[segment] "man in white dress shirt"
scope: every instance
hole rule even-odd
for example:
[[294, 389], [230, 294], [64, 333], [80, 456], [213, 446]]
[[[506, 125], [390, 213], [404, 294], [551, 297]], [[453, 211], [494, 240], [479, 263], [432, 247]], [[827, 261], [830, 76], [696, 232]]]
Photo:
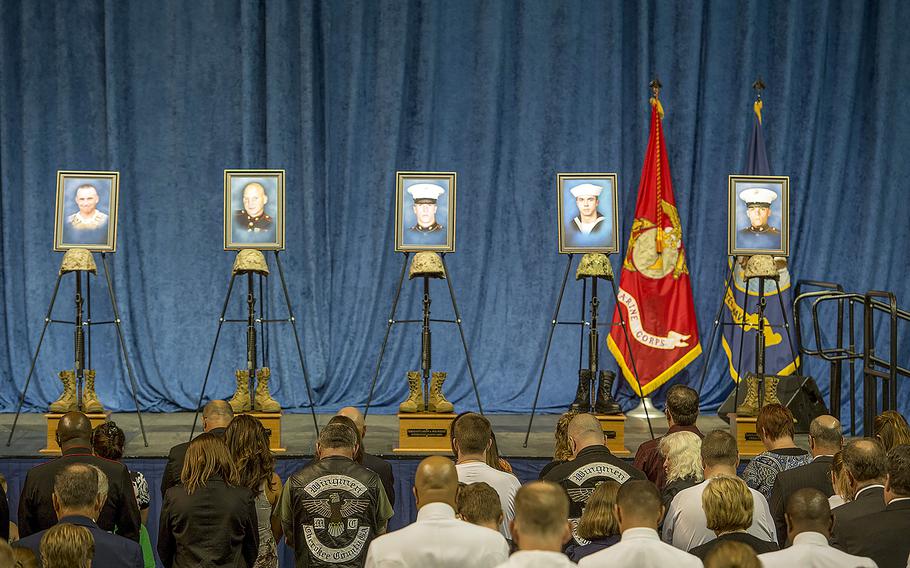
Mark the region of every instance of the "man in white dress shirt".
[[411, 567], [418, 568], [430, 567], [443, 568], [494, 567], [508, 559], [508, 547], [502, 535], [495, 531], [456, 519], [454, 511], [458, 481], [454, 466], [449, 459], [441, 456], [432, 456], [423, 460], [418, 467], [415, 477], [414, 491], [418, 512], [416, 522], [399, 530], [379, 537], [372, 541], [366, 559], [365, 568]]
[[522, 483], [513, 474], [498, 470], [488, 465], [485, 460], [485, 455], [492, 443], [492, 432], [490, 423], [485, 417], [474, 413], [463, 414], [455, 423], [454, 432], [454, 451], [457, 458], [456, 465], [458, 481], [467, 484], [485, 482], [495, 489], [499, 496], [504, 518], [499, 530], [505, 538], [511, 538], [509, 524], [514, 517], [514, 498]]
[[579, 568], [610, 568], [622, 566], [634, 566], [638, 568], [701, 568], [702, 564], [699, 558], [677, 549], [661, 541], [657, 529], [664, 512], [661, 496], [654, 484], [649, 481], [633, 480], [620, 485], [614, 508], [622, 536], [620, 542], [610, 547], [580, 559]]
[[[728, 431], [714, 430], [706, 435], [702, 442], [701, 453], [705, 481], [678, 493], [671, 503], [664, 522], [662, 540], [686, 552], [716, 538], [715, 533], [707, 528], [707, 520], [702, 504], [702, 495], [707, 485], [707, 480], [721, 475], [735, 477], [739, 458], [736, 440]], [[751, 525], [746, 532], [764, 541], [778, 543], [774, 521], [767, 501], [761, 493], [750, 488], [753, 499], [753, 517]]]
[[572, 534], [568, 520], [569, 508], [568, 498], [562, 487], [554, 483], [546, 481], [536, 481], [523, 486], [518, 492], [515, 499], [515, 517], [510, 526], [511, 532], [519, 550], [511, 555], [499, 568], [555, 568], [576, 566], [562, 551]]
[[828, 542], [833, 521], [827, 497], [819, 490], [812, 488], [803, 488], [793, 493], [787, 502], [785, 515], [788, 531], [788, 538], [794, 543], [791, 547], [778, 551], [758, 555], [764, 568], [786, 567], [815, 568], [873, 568], [877, 566], [875, 562], [869, 558], [851, 555], [831, 547]]

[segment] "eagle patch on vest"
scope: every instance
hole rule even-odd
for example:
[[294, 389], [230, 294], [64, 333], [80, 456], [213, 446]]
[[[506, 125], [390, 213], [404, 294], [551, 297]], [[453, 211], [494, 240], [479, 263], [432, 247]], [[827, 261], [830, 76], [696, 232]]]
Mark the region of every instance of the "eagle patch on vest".
[[[304, 492], [311, 498], [303, 500], [303, 506], [312, 517], [312, 524], [302, 526], [307, 546], [311, 554], [318, 559], [330, 563], [349, 563], [360, 555], [369, 538], [371, 527], [361, 525], [356, 515], [366, 513], [369, 509], [371, 501], [361, 497], [369, 490], [364, 484], [348, 476], [334, 474], [319, 477], [303, 487]], [[325, 541], [333, 542], [330, 547]]]

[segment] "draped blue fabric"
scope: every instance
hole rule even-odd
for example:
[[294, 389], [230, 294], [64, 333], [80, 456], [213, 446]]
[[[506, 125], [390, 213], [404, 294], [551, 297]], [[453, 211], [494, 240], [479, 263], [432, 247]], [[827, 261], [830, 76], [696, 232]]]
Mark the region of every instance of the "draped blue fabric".
[[[447, 258], [485, 411], [528, 412], [533, 400], [545, 340], [566, 258], [557, 254], [555, 177], [557, 172], [619, 172], [622, 240], [628, 236], [647, 134], [647, 83], [657, 75], [663, 84], [664, 126], [703, 342], [719, 305], [725, 269], [726, 176], [744, 167], [754, 78], [765, 78], [765, 136], [775, 173], [792, 176], [792, 277], [840, 281], [848, 290], [889, 289], [910, 304], [907, 196], [910, 60], [903, 36], [910, 23], [910, 6], [904, 2], [805, 1], [684, 2], [346, 1], [42, 2], [0, 1], [0, 302], [0, 411], [13, 410], [38, 340], [61, 254], [51, 252], [57, 169], [121, 171], [118, 250], [107, 257], [124, 323], [128, 352], [137, 374], [139, 408], [159, 412], [196, 407], [234, 254], [222, 251], [222, 171], [227, 168], [281, 168], [287, 171], [287, 250], [281, 255], [316, 403], [322, 409], [365, 403], [403, 257], [392, 252], [395, 170], [458, 171], [457, 252]], [[375, 411], [392, 412], [405, 395], [404, 372], [419, 365], [419, 328], [404, 324], [393, 328], [373, 400]], [[135, 408], [112, 326], [98, 326], [92, 332], [92, 360], [102, 400], [115, 410]], [[540, 394], [540, 410], [556, 411], [573, 399], [579, 330], [559, 326]], [[52, 325], [26, 398], [26, 410], [41, 410], [61, 392], [56, 371], [72, 367], [72, 328]], [[290, 326], [275, 324], [267, 333], [276, 396], [285, 408], [301, 410], [308, 402]], [[452, 324], [437, 324], [433, 332], [433, 368], [450, 372], [446, 390], [459, 409], [476, 408], [458, 332]], [[233, 391], [233, 370], [244, 365], [243, 326], [225, 324], [205, 398], [226, 397]], [[716, 406], [732, 387], [721, 352], [716, 349], [702, 393], [705, 408]], [[419, 314], [420, 285], [405, 281], [397, 317], [414, 319]], [[265, 286], [270, 317], [287, 314], [271, 254], [272, 275]], [[112, 316], [101, 276], [92, 278], [92, 311], [96, 322]], [[431, 283], [433, 317], [450, 318], [453, 310], [444, 282]], [[576, 320], [581, 306], [581, 285], [569, 278], [562, 317]], [[55, 313], [61, 320], [73, 317], [73, 282], [64, 277]], [[244, 317], [246, 283], [237, 282], [227, 317]], [[827, 366], [811, 361], [807, 368], [827, 390]], [[675, 381], [696, 382], [703, 356]], [[612, 313], [612, 299], [602, 294], [602, 316]], [[910, 334], [898, 337], [903, 355], [910, 351]]]

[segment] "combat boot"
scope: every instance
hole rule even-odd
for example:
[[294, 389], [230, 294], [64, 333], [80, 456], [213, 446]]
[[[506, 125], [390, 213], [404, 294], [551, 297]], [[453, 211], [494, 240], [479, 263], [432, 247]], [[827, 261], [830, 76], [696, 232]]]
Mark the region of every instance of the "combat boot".
[[100, 402], [95, 391], [95, 378], [96, 374], [95, 370], [85, 370], [84, 375], [83, 398], [82, 396], [83, 410], [86, 414], [95, 413], [103, 413], [105, 409]]
[[403, 413], [415, 413], [424, 410], [424, 406], [421, 374], [417, 371], [409, 371], [407, 374], [407, 379], [409, 392], [406, 400], [399, 405], [399, 411]]
[[249, 381], [249, 371], [245, 370], [236, 370], [235, 375], [237, 384], [235, 394], [227, 401], [235, 414], [251, 411], [251, 397]]
[[611, 371], [600, 371], [599, 376], [599, 381], [594, 409], [594, 414], [609, 415], [621, 414], [621, 408], [612, 395], [612, 389], [616, 375]]
[[433, 372], [431, 376], [431, 382], [429, 391], [428, 412], [449, 413], [454, 410], [454, 405], [446, 399], [442, 391], [442, 386], [446, 379], [447, 374], [444, 372]]
[[764, 399], [762, 403], [762, 407], [772, 404], [782, 404], [777, 393], [780, 379], [775, 376], [767, 375], [764, 380]]
[[70, 370], [59, 371], [59, 379], [63, 382], [64, 390], [60, 397], [49, 406], [49, 411], [53, 413], [65, 413], [71, 411], [78, 410], [76, 388], [76, 381], [74, 372]]
[[261, 368], [256, 370], [257, 383], [253, 401], [253, 409], [259, 412], [272, 413], [280, 412], [281, 408], [279, 403], [271, 396], [269, 388], [270, 372], [270, 368]]
[[759, 409], [759, 378], [751, 374], [746, 377], [746, 396], [742, 403], [736, 407], [736, 412], [737, 416], [756, 416]]
[[591, 370], [583, 369], [579, 371], [578, 383], [575, 400], [570, 404], [570, 410], [584, 413], [590, 411], [590, 397], [591, 383], [593, 378]]

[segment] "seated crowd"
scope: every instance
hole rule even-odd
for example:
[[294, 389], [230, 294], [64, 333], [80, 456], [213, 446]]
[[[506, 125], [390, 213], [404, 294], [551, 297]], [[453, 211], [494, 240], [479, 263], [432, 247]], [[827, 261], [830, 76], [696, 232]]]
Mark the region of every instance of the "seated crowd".
[[[724, 429], [703, 433], [697, 428], [698, 394], [686, 385], [669, 388], [665, 412], [669, 426], [668, 434], [640, 445], [633, 463], [620, 459], [607, 448], [599, 420], [589, 413], [568, 412], [557, 422], [555, 460], [542, 469], [539, 480], [522, 484], [499, 453], [489, 420], [476, 413], [461, 413], [451, 425], [454, 458], [431, 456], [419, 463], [410, 489], [418, 510], [414, 523], [389, 532], [396, 497], [391, 465], [364, 450], [364, 416], [354, 408], [344, 408], [319, 431], [314, 459], [283, 481], [277, 474], [265, 427], [249, 415], [234, 416], [228, 403], [214, 400], [203, 409], [203, 434], [172, 449], [162, 479], [163, 502], [157, 525], [157, 553], [164, 567], [278, 567], [278, 545], [283, 538], [299, 567], [603, 567], [875, 567], [908, 566], [910, 517], [910, 429], [902, 415], [889, 410], [876, 418], [873, 437], [844, 441], [839, 420], [825, 414], [810, 423], [808, 452], [795, 446], [792, 413], [779, 403], [761, 408], [755, 425], [766, 451], [751, 459], [742, 472], [736, 439]], [[93, 429], [86, 415], [73, 411], [61, 417], [57, 433], [63, 456], [29, 470], [20, 494], [17, 524], [10, 523], [3, 484], [0, 488], [0, 567], [154, 567], [147, 531], [148, 482], [118, 461], [123, 455], [123, 433], [111, 422]]]

